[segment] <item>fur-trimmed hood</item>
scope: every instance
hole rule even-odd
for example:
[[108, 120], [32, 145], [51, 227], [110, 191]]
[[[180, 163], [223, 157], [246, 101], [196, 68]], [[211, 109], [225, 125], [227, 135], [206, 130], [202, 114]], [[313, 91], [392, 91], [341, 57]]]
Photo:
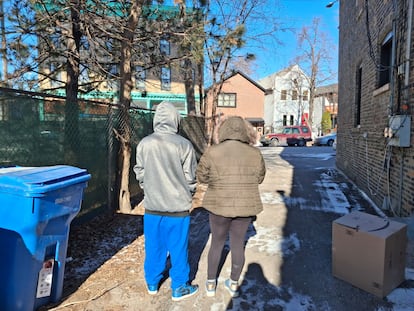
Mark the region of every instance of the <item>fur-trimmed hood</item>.
[[214, 135], [214, 141], [216, 145], [226, 140], [235, 140], [239, 141], [253, 145], [256, 143], [256, 137], [257, 133], [251, 124], [240, 116], [227, 116], [222, 118], [216, 128]]

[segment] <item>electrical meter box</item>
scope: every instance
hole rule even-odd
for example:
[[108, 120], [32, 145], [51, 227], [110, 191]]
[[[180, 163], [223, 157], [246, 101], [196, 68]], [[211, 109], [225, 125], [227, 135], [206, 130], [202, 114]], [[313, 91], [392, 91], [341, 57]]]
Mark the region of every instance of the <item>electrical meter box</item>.
[[389, 143], [389, 145], [399, 147], [411, 147], [411, 116], [407, 115], [395, 115], [390, 117], [389, 124], [389, 128], [392, 132]]

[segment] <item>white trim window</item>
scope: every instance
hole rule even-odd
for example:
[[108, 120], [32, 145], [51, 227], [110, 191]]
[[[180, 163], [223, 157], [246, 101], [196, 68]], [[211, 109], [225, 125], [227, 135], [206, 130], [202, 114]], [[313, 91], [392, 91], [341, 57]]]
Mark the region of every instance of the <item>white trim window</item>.
[[226, 107], [235, 108], [236, 106], [236, 93], [220, 93], [218, 96], [218, 107]]

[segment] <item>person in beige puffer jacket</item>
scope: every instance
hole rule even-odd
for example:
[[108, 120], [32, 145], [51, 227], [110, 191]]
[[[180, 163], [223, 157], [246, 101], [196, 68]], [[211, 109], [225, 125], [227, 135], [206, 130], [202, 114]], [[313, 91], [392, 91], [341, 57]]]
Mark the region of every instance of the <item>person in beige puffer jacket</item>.
[[258, 186], [263, 182], [266, 171], [265, 163], [260, 150], [252, 145], [251, 127], [242, 117], [234, 116], [224, 120], [218, 127], [218, 144], [209, 147], [201, 158], [196, 171], [197, 181], [208, 186], [204, 196], [202, 206], [209, 211], [209, 217], [211, 236], [211, 244], [208, 255], [208, 261], [206, 290], [207, 296], [214, 296], [217, 284], [217, 274], [223, 248], [228, 235], [230, 239], [231, 263], [231, 271], [230, 278], [225, 281], [225, 286], [233, 298], [239, 295], [238, 283], [245, 260], [244, 247], [246, 233], [255, 216], [260, 213], [263, 209]]

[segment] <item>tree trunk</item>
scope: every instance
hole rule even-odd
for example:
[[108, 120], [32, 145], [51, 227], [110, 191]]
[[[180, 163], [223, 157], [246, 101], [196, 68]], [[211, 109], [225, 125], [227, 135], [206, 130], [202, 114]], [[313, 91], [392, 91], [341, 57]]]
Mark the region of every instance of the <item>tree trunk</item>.
[[203, 65], [202, 63], [198, 63], [197, 66], [197, 73], [198, 81], [197, 81], [199, 96], [199, 110], [200, 114], [205, 115], [206, 113], [205, 108], [205, 104], [203, 96]]
[[309, 124], [308, 124], [312, 131], [313, 127], [313, 120], [314, 106], [315, 88], [315, 82], [312, 82], [310, 87], [309, 96]]
[[187, 112], [189, 115], [194, 114], [196, 114], [195, 99], [194, 92], [194, 88], [193, 73], [191, 60], [185, 58], [184, 63], [184, 81], [186, 94], [187, 106]]
[[131, 146], [130, 141], [124, 140], [125, 136], [120, 139], [121, 144], [120, 163], [121, 163], [120, 176], [120, 181], [119, 204], [119, 212], [129, 214], [131, 211], [131, 207], [129, 187], [129, 176], [130, 168], [131, 150]]
[[1, 78], [1, 84], [4, 86], [8, 86], [8, 63], [6, 50], [7, 48], [7, 43], [5, 27], [5, 22], [4, 5], [3, 0], [0, 0], [0, 21], [1, 41], [2, 61], [3, 75]]
[[73, 0], [71, 5], [72, 31], [72, 36], [69, 36], [68, 43], [67, 68], [66, 96], [65, 113], [65, 133], [64, 137], [65, 157], [65, 162], [70, 163], [74, 165], [78, 165], [78, 153], [80, 145], [78, 117], [79, 117], [78, 96], [79, 66], [80, 62], [79, 51], [81, 37], [80, 24], [80, 19], [78, 11], [79, 5], [79, 0]]
[[132, 60], [132, 55], [134, 32], [137, 27], [138, 21], [142, 6], [142, 1], [135, 1], [132, 6], [130, 14], [123, 35], [123, 39], [121, 43], [120, 77], [120, 90], [119, 94], [120, 98], [119, 102], [121, 107], [121, 126], [119, 135], [121, 150], [119, 154], [120, 171], [117, 177], [120, 179], [119, 200], [119, 212], [122, 213], [130, 214], [132, 209], [131, 206], [129, 186], [129, 178], [131, 163], [131, 124], [129, 116], [129, 111], [131, 100], [131, 92], [133, 87], [132, 82], [132, 70], [131, 66]]

